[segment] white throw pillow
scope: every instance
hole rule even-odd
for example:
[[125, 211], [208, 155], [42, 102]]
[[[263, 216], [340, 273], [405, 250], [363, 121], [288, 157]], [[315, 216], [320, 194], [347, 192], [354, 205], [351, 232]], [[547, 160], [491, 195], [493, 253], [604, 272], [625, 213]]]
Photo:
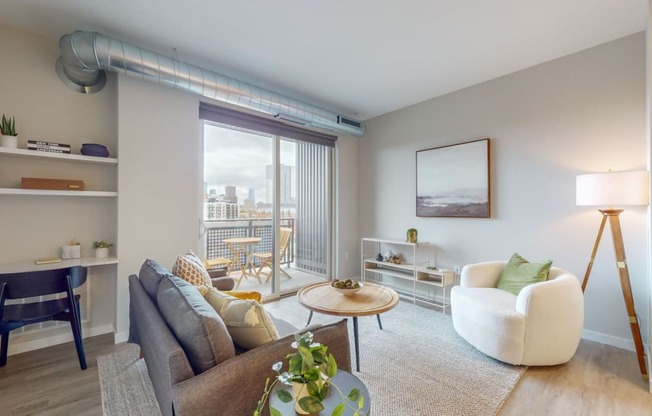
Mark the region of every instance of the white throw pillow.
[[252, 349], [273, 341], [279, 338], [278, 332], [272, 320], [262, 305], [254, 300], [246, 300], [238, 299], [232, 296], [221, 293], [212, 287], [204, 296], [206, 300], [222, 318], [235, 344], [245, 349]]

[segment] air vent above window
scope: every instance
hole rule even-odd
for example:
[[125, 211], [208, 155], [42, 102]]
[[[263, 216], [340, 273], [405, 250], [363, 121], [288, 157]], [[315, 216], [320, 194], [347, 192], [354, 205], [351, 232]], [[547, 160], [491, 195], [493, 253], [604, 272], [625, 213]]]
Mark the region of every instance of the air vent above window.
[[344, 124], [355, 127], [356, 128], [360, 128], [362, 127], [362, 123], [358, 121], [350, 119], [340, 116], [338, 116], [338, 124]]

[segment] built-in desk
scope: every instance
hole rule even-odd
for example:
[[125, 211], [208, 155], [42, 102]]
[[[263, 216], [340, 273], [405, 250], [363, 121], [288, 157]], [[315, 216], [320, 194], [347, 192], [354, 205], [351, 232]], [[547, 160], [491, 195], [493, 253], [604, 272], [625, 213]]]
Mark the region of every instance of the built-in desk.
[[118, 258], [114, 257], [101, 258], [91, 257], [85, 257], [83, 258], [64, 260], [58, 263], [54, 263], [38, 265], [34, 263], [34, 260], [10, 263], [0, 263], [0, 274], [25, 272], [43, 270], [51, 270], [60, 269], [78, 266], [89, 267], [114, 264], [118, 264]]
[[[118, 257], [112, 257], [102, 258], [90, 257], [64, 260], [58, 263], [54, 263], [38, 265], [31, 260], [9, 263], [0, 263], [0, 274], [60, 269], [78, 266], [89, 268], [87, 282], [79, 290], [83, 290], [82, 295], [81, 312], [83, 329], [81, 334], [85, 337], [114, 332], [115, 323], [106, 321], [102, 322], [98, 325], [91, 323], [91, 273], [95, 267], [95, 275], [106, 276], [115, 272], [99, 270], [98, 266], [114, 265], [118, 264]], [[71, 341], [72, 336], [67, 323], [62, 322], [55, 324], [47, 322], [39, 324], [31, 325], [12, 332], [9, 342], [9, 355]], [[95, 308], [100, 307], [100, 314], [115, 314], [115, 310], [107, 313], [115, 306], [106, 306], [115, 303], [114, 296], [100, 290], [101, 295], [95, 297]], [[101, 280], [99, 285], [108, 285], [107, 281]]]

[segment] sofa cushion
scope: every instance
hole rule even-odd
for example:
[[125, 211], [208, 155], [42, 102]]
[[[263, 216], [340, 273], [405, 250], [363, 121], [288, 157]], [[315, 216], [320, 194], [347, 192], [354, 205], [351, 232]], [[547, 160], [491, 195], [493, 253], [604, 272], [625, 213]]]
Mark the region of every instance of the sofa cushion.
[[173, 267], [172, 272], [175, 275], [195, 286], [200, 286], [204, 285], [208, 286], [212, 286], [211, 278], [208, 272], [205, 268], [202, 262], [191, 249], [186, 254], [178, 257]]
[[139, 274], [140, 282], [145, 290], [152, 300], [156, 303], [157, 292], [161, 279], [165, 276], [172, 276], [172, 273], [155, 261], [148, 258], [141, 267]]
[[531, 263], [522, 257], [516, 252], [511, 258], [503, 270], [496, 288], [507, 291], [516, 295], [526, 286], [535, 283], [546, 281], [551, 267], [552, 261], [548, 260], [542, 263]]
[[252, 349], [273, 341], [279, 338], [279, 334], [274, 323], [267, 312], [261, 304], [254, 300], [247, 300], [239, 299], [213, 289], [204, 295], [208, 302], [219, 314], [223, 320], [235, 344], [244, 349]]
[[230, 358], [235, 357], [235, 349], [230, 335], [223, 321], [211, 306], [205, 300], [196, 288], [178, 277], [171, 275], [162, 278], [158, 288], [157, 297], [160, 313], [184, 350], [195, 374], [201, 373]]

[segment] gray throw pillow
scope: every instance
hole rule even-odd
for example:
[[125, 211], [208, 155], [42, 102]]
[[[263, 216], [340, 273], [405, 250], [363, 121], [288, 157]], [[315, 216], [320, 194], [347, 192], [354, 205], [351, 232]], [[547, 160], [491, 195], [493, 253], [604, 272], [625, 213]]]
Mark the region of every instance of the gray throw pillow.
[[184, 350], [192, 368], [195, 374], [199, 374], [230, 358], [235, 357], [235, 348], [232, 340], [223, 321], [194, 286], [175, 276], [164, 276], [161, 280], [158, 288], [157, 299], [160, 313]]
[[165, 276], [173, 276], [173, 274], [168, 270], [155, 261], [148, 258], [141, 267], [139, 274], [139, 278], [142, 285], [145, 290], [154, 303], [156, 304], [157, 293], [160, 281]]

